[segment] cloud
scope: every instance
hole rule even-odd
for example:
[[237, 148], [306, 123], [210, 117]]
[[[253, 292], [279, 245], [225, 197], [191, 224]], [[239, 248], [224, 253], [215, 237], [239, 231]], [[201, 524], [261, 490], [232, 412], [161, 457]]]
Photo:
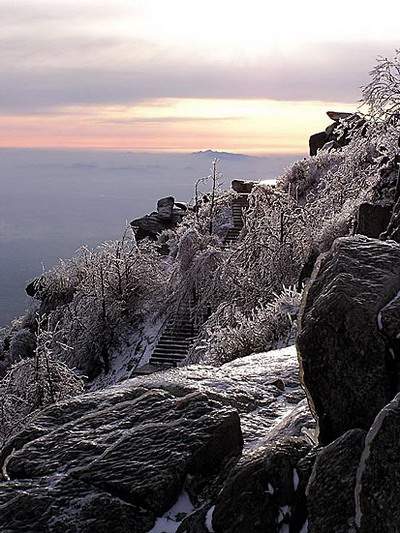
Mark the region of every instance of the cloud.
[[[274, 45], [263, 53], [263, 46], [254, 55], [246, 49], [246, 37], [237, 36], [236, 46], [243, 40], [243, 54], [220, 55], [220, 50], [196, 48], [197, 37], [178, 47], [167, 38], [174, 29], [178, 30], [183, 24], [168, 29], [156, 39], [158, 27], [153, 28], [151, 15], [157, 15], [157, 3], [153, 0], [137, 0], [131, 3], [124, 0], [82, 0], [78, 1], [52, 0], [1, 0], [0, 5], [0, 19], [2, 23], [2, 34], [0, 38], [0, 115], [51, 114], [70, 106], [129, 105], [165, 98], [265, 99], [289, 101], [323, 101], [356, 102], [360, 96], [359, 87], [368, 81], [368, 74], [378, 54], [391, 54], [398, 43], [387, 42], [378, 44], [367, 40], [355, 42], [324, 42], [309, 44], [302, 42], [290, 50]], [[264, 32], [270, 31], [266, 20]]]
[[[165, 57], [147, 63], [131, 61], [115, 66], [110, 62], [99, 65], [95, 62], [72, 65], [38, 66], [31, 68], [25, 66], [0, 64], [0, 109], [3, 114], [33, 113], [59, 107], [81, 105], [132, 105], [136, 103], [159, 98], [214, 98], [334, 101], [343, 102], [356, 102], [360, 96], [359, 87], [368, 81], [368, 73], [379, 53], [391, 53], [390, 45], [381, 51], [368, 42], [348, 45], [331, 43], [312, 50], [303, 50], [302, 56], [269, 58], [234, 64], [228, 62], [192, 61], [188, 58], [177, 59]], [[101, 44], [89, 49], [100, 54]]]

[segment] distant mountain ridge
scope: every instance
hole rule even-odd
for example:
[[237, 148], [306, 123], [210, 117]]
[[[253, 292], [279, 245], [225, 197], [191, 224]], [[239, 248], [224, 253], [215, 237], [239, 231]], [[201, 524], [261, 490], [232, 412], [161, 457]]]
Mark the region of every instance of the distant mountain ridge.
[[251, 156], [243, 154], [237, 153], [233, 153], [221, 151], [216, 151], [209, 149], [207, 150], [194, 152], [190, 155], [201, 156], [203, 156], [224, 159], [246, 159], [251, 158]]

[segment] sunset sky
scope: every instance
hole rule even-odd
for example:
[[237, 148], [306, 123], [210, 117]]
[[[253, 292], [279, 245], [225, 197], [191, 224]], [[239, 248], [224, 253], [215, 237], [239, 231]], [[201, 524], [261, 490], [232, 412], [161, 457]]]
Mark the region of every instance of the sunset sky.
[[262, 0], [106, 0], [0, 0], [0, 121], [0, 147], [58, 147], [188, 151], [208, 148], [249, 153], [297, 153], [307, 151], [307, 136], [330, 123], [324, 113], [330, 109], [343, 111], [355, 109], [360, 95], [359, 87], [368, 81], [368, 74], [378, 55], [391, 55], [399, 45], [398, 0], [380, 0], [378, 10], [368, 8], [364, 1], [340, 0], [324, 5], [320, 1]]

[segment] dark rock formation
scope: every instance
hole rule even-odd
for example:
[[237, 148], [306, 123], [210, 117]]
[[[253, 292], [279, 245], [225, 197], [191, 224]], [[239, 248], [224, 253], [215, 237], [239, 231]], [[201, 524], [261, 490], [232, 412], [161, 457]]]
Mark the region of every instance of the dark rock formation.
[[157, 211], [159, 219], [162, 220], [170, 221], [172, 217], [175, 200], [174, 197], [170, 196], [170, 197], [163, 198], [157, 201]]
[[255, 185], [255, 182], [251, 181], [246, 181], [240, 180], [234, 179], [236, 180], [232, 180], [232, 184], [231, 185], [233, 190], [238, 193], [247, 193], [247, 194], [251, 193]]
[[[309, 142], [310, 155], [313, 156], [317, 155], [318, 150], [324, 148], [333, 148], [337, 149], [346, 146], [349, 142], [350, 138], [347, 132], [348, 128], [356, 126], [358, 127], [362, 127], [365, 121], [357, 114], [340, 112], [332, 112], [330, 111], [326, 113], [330, 119], [334, 121], [333, 123], [326, 128], [324, 132], [320, 132], [315, 134], [310, 137]], [[340, 135], [337, 130], [337, 126], [339, 125], [339, 121], [343, 121], [348, 124], [344, 128], [343, 135]]]
[[308, 525], [308, 533], [315, 533], [328, 532], [335, 533], [348, 533], [354, 525], [355, 508], [354, 493], [356, 482], [356, 475], [360, 457], [364, 447], [365, 431], [356, 429], [349, 431], [329, 445], [319, 450], [316, 459], [307, 489]]
[[318, 418], [319, 436], [321, 444], [328, 444], [350, 429], [357, 428], [368, 430], [375, 416], [396, 395], [398, 376], [392, 376], [397, 367], [392, 363], [399, 355], [388, 345], [378, 328], [378, 315], [382, 308], [396, 296], [400, 287], [400, 246], [392, 241], [384, 242], [360, 236], [337, 239], [330, 250], [319, 258], [304, 296], [300, 312], [299, 324], [298, 347], [302, 378], [308, 395], [311, 408]]
[[19, 435], [3, 451], [3, 470], [8, 478], [0, 483], [0, 498], [1, 504], [0, 531], [28, 531], [32, 533], [47, 531], [50, 523], [54, 531], [119, 531], [148, 532], [158, 516], [162, 515], [177, 500], [186, 477], [204, 477], [216, 475], [227, 460], [240, 454], [243, 443], [237, 411], [208, 399], [200, 393], [177, 397], [167, 392], [134, 387], [131, 381], [124, 386], [105, 389], [98, 393], [88, 394], [46, 409]]
[[325, 132], [321, 132], [311, 135], [309, 139], [309, 150], [310, 156], [314, 156], [317, 155], [318, 150], [322, 148], [328, 140], [327, 132], [323, 131]]
[[366, 202], [359, 206], [357, 217], [357, 222], [355, 230], [355, 233], [367, 236], [373, 238], [379, 238], [380, 234], [386, 231], [388, 225], [391, 217], [392, 207], [388, 205], [371, 204]]
[[181, 202], [175, 203], [174, 197], [167, 197], [159, 200], [157, 204], [157, 211], [143, 217], [133, 220], [130, 224], [135, 233], [137, 241], [146, 238], [153, 240], [156, 240], [162, 231], [175, 228], [182, 220], [186, 212], [187, 208], [185, 204]]
[[374, 533], [378, 532], [387, 533], [398, 532], [400, 527], [400, 484], [399, 480], [400, 464], [399, 448], [400, 444], [400, 394], [391, 402], [379, 413], [367, 435], [357, 474], [357, 483], [355, 492], [356, 498], [356, 524], [360, 533]]
[[216, 533], [263, 533], [267, 531], [280, 531], [286, 524], [290, 531], [296, 532], [300, 531], [303, 523], [297, 524], [293, 521], [294, 510], [297, 502], [298, 476], [296, 470], [296, 464], [310, 451], [310, 444], [300, 438], [290, 438], [266, 445], [265, 448], [259, 448], [238, 463], [227, 480], [217, 500], [212, 520], [212, 525]]

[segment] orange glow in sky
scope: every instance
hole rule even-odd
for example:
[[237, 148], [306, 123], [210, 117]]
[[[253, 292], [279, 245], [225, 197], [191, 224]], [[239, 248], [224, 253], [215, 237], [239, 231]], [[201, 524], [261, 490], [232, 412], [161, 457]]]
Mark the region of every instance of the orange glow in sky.
[[307, 151], [308, 136], [328, 126], [327, 110], [350, 111], [356, 109], [361, 85], [365, 83], [378, 55], [390, 55], [398, 45], [398, 18], [386, 15], [398, 11], [397, 0], [380, 0], [379, 10], [360, 9], [360, 3], [335, 0], [335, 17], [330, 6], [324, 7], [319, 0], [267, 2], [263, 0], [234, 1], [230, 0], [137, 0], [133, 1], [119, 0], [1, 0], [0, 5], [2, 28], [0, 63], [0, 147], [64, 147], [186, 151], [208, 149], [261, 153], [298, 153]]

